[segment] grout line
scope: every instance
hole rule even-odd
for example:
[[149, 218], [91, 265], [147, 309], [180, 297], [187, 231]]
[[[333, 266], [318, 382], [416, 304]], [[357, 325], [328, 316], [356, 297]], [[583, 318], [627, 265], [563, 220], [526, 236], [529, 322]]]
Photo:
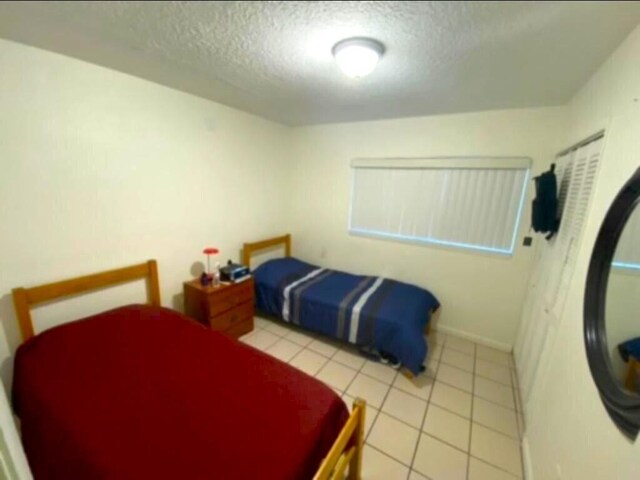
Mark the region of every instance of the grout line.
[[407, 467], [409, 469], [409, 473], [410, 475], [412, 469], [410, 466], [394, 457], [393, 457], [379, 448], [374, 446], [374, 445], [367, 443], [366, 444], [366, 445], [384, 455], [395, 462], [400, 464], [403, 466]]
[[479, 461], [495, 468], [507, 474], [512, 477], [513, 477], [514, 480], [522, 480], [526, 477], [519, 477], [511, 472], [503, 468], [488, 461], [487, 460], [474, 455], [469, 455], [470, 458], [473, 458]]
[[[515, 380], [513, 389], [514, 399], [516, 410], [516, 419], [518, 434], [518, 441], [520, 456], [520, 462], [522, 478], [526, 478], [526, 473], [524, 467], [524, 461], [523, 442], [525, 429], [523, 405], [522, 404], [520, 384], [517, 370], [515, 367], [515, 358], [512, 354], [513, 365], [514, 365], [512, 380], [515, 376]], [[519, 407], [523, 409], [519, 411]], [[520, 417], [522, 418], [522, 422], [520, 421]]]
[[450, 447], [467, 456], [469, 456], [471, 452], [463, 450], [459, 447], [444, 440], [436, 436], [435, 435], [425, 431], [424, 431], [420, 433], [422, 433], [426, 436], [430, 437], [438, 441], [438, 442]]
[[[430, 390], [422, 420], [419, 430], [419, 433], [414, 450], [411, 461], [411, 470], [413, 467], [417, 454], [419, 445], [421, 441], [422, 435], [424, 432], [423, 430], [427, 415], [429, 409], [431, 404], [431, 399], [435, 385], [436, 380], [435, 377]], [[447, 337], [445, 337], [445, 343], [442, 344], [439, 361], [438, 362], [436, 368], [435, 376], [437, 377], [438, 372], [440, 368], [442, 362], [440, 360], [445, 347]]]
[[509, 388], [513, 389], [513, 382], [510, 380], [509, 384], [506, 384], [502, 382], [492, 378], [488, 377], [485, 375], [480, 374], [476, 373], [475, 376], [478, 376], [486, 380], [489, 380], [501, 385], [507, 388]]
[[[367, 362], [368, 358], [357, 353], [349, 352], [351, 346], [347, 344], [348, 349], [343, 346], [338, 346], [336, 351], [328, 357], [307, 347], [311, 342], [304, 346], [290, 340], [288, 340], [302, 348], [287, 363], [289, 364], [304, 351], [307, 350], [326, 359], [317, 372], [313, 375], [314, 377], [323, 370], [330, 361], [333, 361], [356, 372], [353, 378], [342, 392], [341, 397], [345, 395], [354, 396], [346, 392], [360, 374], [384, 384], [388, 387], [379, 409], [370, 404], [370, 409], [375, 409], [377, 412], [368, 433], [366, 434], [364, 443], [390, 459], [408, 468], [408, 473], [407, 480], [413, 471], [423, 476], [423, 474], [413, 468], [422, 434], [428, 436], [466, 455], [467, 457], [467, 480], [469, 473], [471, 457], [508, 474], [513, 475], [512, 473], [497, 465], [492, 464], [484, 459], [471, 455], [471, 436], [474, 423], [503, 436], [511, 440], [518, 441], [520, 449], [521, 467], [523, 470], [521, 438], [516, 439], [491, 427], [482, 424], [473, 420], [473, 411], [475, 392], [475, 387], [476, 375], [504, 387], [508, 388], [508, 386], [491, 378], [476, 374], [475, 367], [478, 359], [477, 354], [477, 346], [473, 341], [474, 354], [470, 355], [466, 352], [459, 350], [454, 347], [448, 347], [457, 352], [468, 356], [472, 356], [474, 366], [473, 373], [442, 361], [447, 338], [446, 336], [444, 342], [436, 345], [440, 347], [440, 351], [437, 357], [433, 357], [428, 361], [437, 360], [435, 378], [427, 376], [433, 381], [428, 400], [393, 386], [400, 372], [396, 369], [395, 374], [388, 384], [363, 372], [362, 371]], [[436, 382], [439, 382], [449, 387], [471, 395], [471, 418], [465, 417], [442, 406], [433, 403], [433, 405], [466, 420], [470, 422], [469, 441], [468, 445], [469, 450], [466, 452], [423, 430], [424, 425], [430, 405], [432, 405], [431, 399]], [[410, 466], [404, 463], [386, 453], [373, 445], [367, 443], [370, 435], [374, 428], [381, 413], [382, 413], [411, 428], [419, 431]], [[425, 411], [419, 428], [404, 421], [387, 412], [383, 412], [382, 409], [390, 393], [393, 388], [401, 392], [409, 395], [426, 403]], [[442, 363], [448, 366], [470, 374], [472, 375], [472, 392], [460, 388], [437, 379], [437, 375]], [[346, 351], [363, 357], [366, 361], [356, 370], [334, 358], [340, 350]], [[289, 332], [297, 330], [285, 327], [288, 331], [281, 335], [265, 328], [258, 327], [254, 323], [254, 331], [245, 337], [246, 339], [259, 331], [265, 331], [279, 338], [263, 349], [258, 349], [266, 353], [267, 348], [270, 348], [280, 340], [285, 339]], [[513, 412], [516, 416], [522, 413], [517, 408], [516, 387], [511, 379], [511, 386], [515, 410], [478, 395], [477, 396], [482, 399], [497, 406]], [[507, 368], [502, 365], [489, 360], [480, 358], [480, 359], [502, 367]], [[323, 341], [322, 337], [313, 337], [313, 340]], [[334, 389], [336, 388], [326, 383], [330, 388]], [[508, 368], [508, 370], [515, 370], [515, 368]], [[520, 432], [518, 428], [518, 434], [520, 437]]]
[[[435, 380], [447, 386], [468, 394], [473, 396], [473, 377], [472, 380], [472, 385], [471, 390], [466, 390], [459, 387], [460, 386], [453, 385], [444, 380], [436, 378]], [[450, 366], [448, 365], [444, 364], [446, 365], [444, 366]]]
[[453, 414], [463, 419], [471, 422], [472, 421], [471, 416], [471, 412], [469, 417], [464, 416], [457, 412], [452, 410], [449, 408], [445, 406], [440, 405], [436, 403], [430, 402], [431, 403], [436, 407], [440, 409], [444, 410], [449, 413]]
[[478, 421], [472, 420], [472, 423], [474, 423], [484, 428], [493, 432], [501, 435], [516, 442], [519, 442], [519, 439], [496, 429], [492, 427]]
[[470, 462], [471, 448], [473, 427], [474, 407], [474, 397], [476, 377], [477, 356], [477, 348], [474, 344], [474, 355], [473, 366], [472, 383], [471, 406], [471, 420], [469, 424], [468, 446], [467, 463], [467, 470], [466, 474], [467, 480], [469, 480], [470, 468]]

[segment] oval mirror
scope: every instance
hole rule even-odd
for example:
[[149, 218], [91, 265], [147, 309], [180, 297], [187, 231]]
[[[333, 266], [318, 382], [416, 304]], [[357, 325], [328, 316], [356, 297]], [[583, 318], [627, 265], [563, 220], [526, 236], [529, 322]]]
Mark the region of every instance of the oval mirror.
[[605, 406], [611, 417], [621, 430], [628, 436], [635, 439], [640, 428], [640, 168], [616, 197], [606, 216], [597, 238], [590, 264], [585, 295], [585, 317], [584, 330], [587, 354], [591, 372]]

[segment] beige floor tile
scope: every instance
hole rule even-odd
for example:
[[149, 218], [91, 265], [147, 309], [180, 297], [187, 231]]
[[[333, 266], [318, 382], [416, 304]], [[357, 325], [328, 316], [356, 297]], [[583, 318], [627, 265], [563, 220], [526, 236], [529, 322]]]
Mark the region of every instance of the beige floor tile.
[[453, 412], [463, 416], [467, 418], [471, 418], [471, 412], [472, 398], [471, 394], [439, 382], [436, 382], [434, 386], [430, 401], [434, 404]]
[[390, 366], [379, 362], [367, 361], [361, 371], [363, 373], [378, 380], [388, 384], [392, 383], [398, 371]]
[[369, 404], [376, 408], [380, 408], [385, 397], [390, 387], [389, 385], [365, 375], [358, 373], [356, 377], [350, 385], [349, 385], [346, 393], [354, 397], [359, 397], [364, 399]]
[[428, 478], [422, 475], [414, 470], [412, 470], [410, 475], [409, 476], [408, 480], [429, 480]]
[[437, 372], [436, 379], [451, 386], [464, 390], [470, 393], [473, 391], [473, 374], [446, 364], [441, 362]]
[[520, 392], [518, 389], [514, 389], [514, 395], [516, 407], [517, 412], [523, 412], [523, 408], [522, 403]]
[[468, 476], [468, 480], [516, 480], [517, 477], [507, 473], [506, 472], [495, 467], [487, 464], [475, 458], [471, 457], [470, 460]]
[[280, 337], [266, 330], [258, 330], [253, 333], [246, 341], [245, 343], [261, 350], [265, 350], [278, 341]]
[[519, 441], [493, 431], [474, 422], [472, 425], [471, 450], [471, 455], [520, 477], [522, 474], [522, 468]]
[[428, 350], [427, 355], [427, 360], [432, 360], [439, 361], [441, 357], [443, 349], [443, 345], [436, 344], [431, 349], [431, 346]]
[[330, 359], [338, 350], [337, 345], [323, 339], [317, 338], [307, 345], [307, 347], [315, 352], [320, 354]]
[[412, 468], [432, 480], [466, 480], [468, 455], [425, 434], [421, 434], [420, 440]]
[[328, 361], [326, 357], [307, 349], [304, 349], [294, 357], [290, 362], [291, 365], [301, 370], [310, 375], [315, 376], [326, 362]]
[[409, 468], [369, 445], [365, 445], [363, 451], [363, 455], [362, 476], [363, 480], [405, 480], [409, 472]]
[[502, 384], [511, 387], [512, 383], [511, 378], [511, 371], [508, 367], [504, 367], [488, 361], [480, 359], [477, 359], [475, 373], [480, 376]]
[[511, 388], [476, 375], [474, 385], [474, 394], [477, 396], [514, 410], [516, 409], [514, 398], [514, 392]]
[[413, 428], [400, 421], [393, 418], [381, 412], [377, 417], [366, 442], [379, 449], [383, 452], [406, 465], [410, 465], [419, 435], [419, 430]]
[[332, 358], [332, 360], [341, 363], [346, 366], [353, 369], [359, 370], [366, 362], [366, 358], [350, 349], [342, 349], [338, 350]]
[[238, 338], [239, 341], [243, 343], [248, 344], [248, 339], [258, 331], [261, 329], [254, 329], [254, 330], [243, 335]]
[[329, 360], [316, 375], [317, 378], [327, 384], [340, 390], [344, 391], [357, 374], [357, 371], [336, 362]]
[[471, 422], [467, 419], [439, 407], [433, 404], [429, 406], [422, 430], [431, 435], [448, 444], [467, 452], [469, 451], [470, 429]]
[[524, 417], [521, 413], [517, 413], [517, 421], [518, 425], [519, 437], [522, 439], [524, 437], [525, 431], [525, 422]]
[[473, 373], [474, 369], [474, 357], [457, 351], [450, 348], [445, 347], [439, 362]]
[[306, 346], [314, 340], [314, 337], [309, 334], [305, 333], [295, 330], [290, 330], [285, 336], [286, 339], [293, 342], [298, 344], [304, 347]]
[[427, 337], [427, 338], [430, 343], [433, 342], [434, 344], [443, 345], [445, 343], [447, 336], [444, 332], [440, 332], [436, 330], [432, 330]]
[[289, 361], [303, 349], [303, 347], [284, 338], [282, 338], [269, 347], [266, 352], [275, 357], [285, 362]]
[[292, 330], [280, 323], [277, 323], [274, 321], [268, 324], [265, 328], [268, 331], [282, 337], [289, 333]]
[[411, 379], [406, 378], [403, 374], [399, 373], [396, 377], [393, 383], [394, 387], [416, 396], [425, 400], [429, 400], [432, 388], [435, 382], [433, 378], [422, 374]]
[[[367, 404], [365, 412], [365, 438], [369, 433], [372, 425], [379, 412], [377, 409], [368, 404]], [[353, 407], [354, 397], [353, 397], [345, 393], [342, 397], [346, 404], [351, 413]]]
[[436, 378], [437, 370], [439, 366], [439, 362], [435, 359], [434, 360], [433, 358], [428, 360], [425, 366], [425, 371], [420, 374], [420, 376], [425, 376], [430, 377], [434, 379]]
[[386, 398], [382, 407], [382, 411], [417, 428], [421, 427], [424, 416], [427, 406], [427, 402], [393, 387]]
[[508, 408], [500, 406], [496, 404], [480, 398], [475, 398], [473, 404], [473, 410], [472, 417], [473, 421], [516, 439], [519, 438], [516, 412]]
[[454, 349], [466, 354], [471, 355], [475, 355], [475, 344], [471, 341], [450, 335], [448, 335], [445, 343], [445, 347]]
[[263, 329], [267, 327], [272, 322], [263, 318], [259, 317], [255, 316], [257, 317], [254, 317], [254, 324], [255, 328], [258, 328]]
[[519, 383], [516, 370], [513, 368], [511, 368], [511, 378], [512, 384], [514, 388], [519, 388]]
[[476, 345], [476, 357], [480, 359], [486, 360], [503, 366], [511, 368], [511, 354], [506, 352], [482, 345]]

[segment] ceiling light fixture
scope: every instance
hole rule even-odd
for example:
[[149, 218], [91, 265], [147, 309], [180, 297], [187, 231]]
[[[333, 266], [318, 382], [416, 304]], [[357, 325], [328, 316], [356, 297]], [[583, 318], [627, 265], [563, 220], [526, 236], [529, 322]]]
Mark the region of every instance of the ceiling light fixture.
[[333, 47], [332, 52], [339, 67], [345, 75], [354, 78], [361, 78], [371, 73], [375, 68], [384, 51], [384, 45], [380, 42], [376, 40], [368, 38], [349, 38], [339, 42]]

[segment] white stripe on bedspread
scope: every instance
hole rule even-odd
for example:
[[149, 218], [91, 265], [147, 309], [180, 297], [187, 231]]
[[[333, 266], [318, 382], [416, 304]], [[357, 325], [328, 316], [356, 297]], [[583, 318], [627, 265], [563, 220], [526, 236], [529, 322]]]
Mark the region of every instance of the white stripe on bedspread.
[[285, 288], [283, 293], [284, 297], [283, 307], [282, 312], [283, 319], [288, 322], [290, 319], [290, 294], [292, 289], [301, 283], [305, 282], [321, 273], [327, 269], [324, 268], [319, 268], [314, 270], [305, 276], [290, 284]]
[[384, 280], [383, 278], [378, 278], [371, 287], [363, 293], [359, 300], [357, 301], [352, 310], [350, 327], [349, 340], [350, 343], [356, 343], [359, 325], [360, 313], [362, 309], [367, 301], [375, 291], [381, 285]]

